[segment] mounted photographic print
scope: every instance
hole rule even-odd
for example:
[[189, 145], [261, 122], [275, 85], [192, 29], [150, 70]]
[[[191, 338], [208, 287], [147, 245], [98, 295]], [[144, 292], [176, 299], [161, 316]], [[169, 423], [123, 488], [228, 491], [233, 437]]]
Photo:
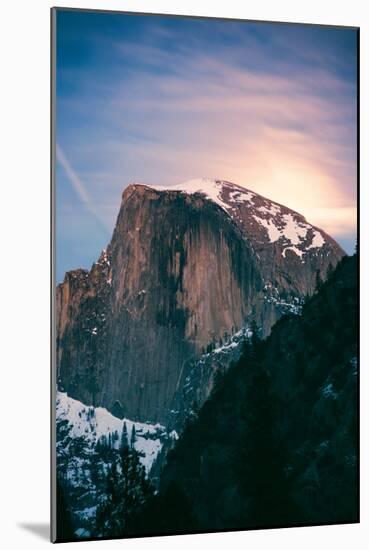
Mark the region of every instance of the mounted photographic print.
[[52, 283], [52, 540], [59, 542], [358, 522], [359, 517], [357, 193], [358, 187], [358, 28], [54, 8], [52, 12]]

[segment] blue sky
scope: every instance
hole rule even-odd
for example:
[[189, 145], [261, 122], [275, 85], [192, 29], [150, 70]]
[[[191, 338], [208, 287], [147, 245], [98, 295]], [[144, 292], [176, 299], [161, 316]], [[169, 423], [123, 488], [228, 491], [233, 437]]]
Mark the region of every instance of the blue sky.
[[299, 211], [310, 221], [330, 233], [349, 252], [353, 251], [356, 235], [356, 32], [350, 29], [182, 18], [143, 16], [57, 10], [57, 152], [56, 175], [57, 281], [62, 280], [66, 270], [81, 267], [89, 268], [110, 239], [120, 204], [122, 190], [133, 181], [170, 185], [201, 176], [222, 178], [242, 185]]

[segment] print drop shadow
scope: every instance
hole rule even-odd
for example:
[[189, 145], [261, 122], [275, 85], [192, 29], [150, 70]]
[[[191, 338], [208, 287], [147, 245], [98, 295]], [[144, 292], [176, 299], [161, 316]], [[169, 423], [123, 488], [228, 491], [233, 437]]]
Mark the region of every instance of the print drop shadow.
[[50, 535], [50, 528], [49, 523], [39, 523], [35, 522], [35, 523], [30, 522], [28, 523], [19, 523], [18, 525], [19, 527], [36, 535], [41, 539], [49, 541]]

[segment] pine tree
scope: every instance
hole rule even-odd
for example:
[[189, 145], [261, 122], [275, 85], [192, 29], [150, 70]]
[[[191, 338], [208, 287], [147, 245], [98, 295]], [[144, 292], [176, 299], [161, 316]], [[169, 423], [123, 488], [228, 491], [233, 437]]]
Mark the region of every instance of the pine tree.
[[132, 427], [131, 433], [130, 446], [132, 450], [136, 441], [136, 431], [135, 424], [133, 424]]
[[120, 448], [121, 450], [124, 449], [128, 448], [128, 438], [126, 422], [124, 420], [123, 424], [121, 437]]
[[321, 275], [321, 272], [319, 268], [316, 272], [315, 290], [315, 292], [319, 292], [321, 288], [323, 283]]
[[254, 319], [251, 324], [251, 331], [252, 333], [250, 342], [253, 349], [256, 351], [258, 350], [261, 340], [260, 335], [260, 331]]
[[99, 507], [96, 516], [96, 528], [99, 536], [118, 537], [124, 536], [127, 532], [127, 525], [130, 517], [138, 512], [154, 494], [151, 484], [146, 477], [145, 469], [141, 464], [137, 453], [134, 449], [130, 449], [128, 445], [123, 445], [120, 449], [119, 453], [115, 452], [115, 455], [107, 476], [105, 500]]
[[57, 479], [56, 500], [57, 498], [56, 507], [56, 518], [57, 542], [67, 541], [74, 538], [74, 532], [72, 519], [72, 515], [68, 507], [63, 488], [62, 484]]
[[297, 513], [291, 490], [291, 481], [286, 473], [288, 464], [286, 448], [278, 422], [279, 402], [271, 389], [269, 374], [263, 369], [259, 360], [259, 354], [255, 354], [249, 361], [250, 381], [247, 387], [240, 420], [242, 424], [243, 433], [236, 459], [236, 471], [238, 472], [240, 492], [247, 503], [247, 516], [242, 521], [253, 527], [280, 525], [288, 522], [291, 517], [297, 518]]
[[[219, 367], [215, 370], [213, 380], [213, 394], [214, 394], [220, 389], [221, 389], [224, 379], [225, 374], [224, 370], [220, 367]], [[197, 407], [197, 415], [198, 413], [198, 405]]]
[[332, 278], [334, 271], [334, 269], [331, 263], [329, 263], [326, 274], [326, 279], [329, 280]]

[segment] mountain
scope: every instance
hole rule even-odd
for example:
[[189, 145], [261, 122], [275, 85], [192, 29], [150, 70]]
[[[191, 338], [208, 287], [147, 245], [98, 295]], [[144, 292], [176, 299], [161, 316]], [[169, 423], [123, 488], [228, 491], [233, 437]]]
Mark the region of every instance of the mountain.
[[[246, 330], [254, 321], [260, 328], [263, 336], [267, 336], [275, 322], [287, 311], [298, 313], [306, 296], [312, 294], [318, 281], [324, 280], [330, 267], [334, 268], [344, 253], [337, 243], [323, 231], [311, 225], [300, 214], [230, 182], [203, 179], [168, 188], [138, 184], [129, 185], [123, 192], [121, 206], [111, 241], [90, 271], [79, 269], [66, 273], [64, 280], [57, 288], [56, 302], [57, 320], [57, 372], [59, 390], [88, 405], [104, 407], [117, 417], [168, 424], [172, 422], [171, 413], [184, 389], [188, 369], [210, 349], [219, 348], [241, 330]], [[206, 387], [200, 392], [204, 399], [210, 393], [214, 380], [204, 377]]]
[[358, 368], [358, 317], [357, 256], [344, 258], [329, 278], [305, 304], [301, 316], [285, 316], [273, 328], [270, 336], [264, 342], [254, 336], [245, 342], [240, 359], [225, 373], [202, 408], [190, 418], [174, 449], [168, 453], [166, 464], [161, 475], [160, 491], [132, 521], [127, 534], [157, 534], [317, 524], [358, 521], [358, 388], [357, 384]]
[[[112, 447], [118, 449], [124, 426], [127, 432], [127, 439], [131, 441], [133, 428], [135, 435], [134, 448], [138, 452], [141, 463], [149, 474], [160, 452], [167, 441], [176, 440], [178, 436], [175, 431], [168, 433], [164, 425], [158, 424], [145, 424], [115, 417], [105, 409], [100, 407], [95, 408], [87, 406], [63, 393], [58, 391], [56, 401], [56, 423], [67, 422], [70, 428], [69, 435], [73, 438], [82, 438], [89, 447], [94, 448], [102, 440], [107, 440], [113, 436]], [[58, 444], [63, 443], [59, 440]]]
[[[83, 538], [103, 535], [97, 524], [100, 513], [107, 499], [109, 476], [112, 465], [121, 454], [122, 442], [127, 445], [137, 458], [137, 470], [155, 482], [157, 467], [156, 462], [161, 452], [165, 455], [178, 437], [175, 431], [170, 432], [161, 424], [145, 424], [115, 417], [104, 408], [88, 406], [70, 397], [65, 393], [57, 392], [56, 400], [57, 464], [58, 496], [62, 495], [63, 499], [60, 509], [69, 516], [68, 523], [71, 528], [70, 533], [66, 532], [67, 522], [65, 517], [58, 522], [60, 530], [59, 540], [70, 540], [74, 538]], [[127, 468], [126, 475], [131, 474]]]

